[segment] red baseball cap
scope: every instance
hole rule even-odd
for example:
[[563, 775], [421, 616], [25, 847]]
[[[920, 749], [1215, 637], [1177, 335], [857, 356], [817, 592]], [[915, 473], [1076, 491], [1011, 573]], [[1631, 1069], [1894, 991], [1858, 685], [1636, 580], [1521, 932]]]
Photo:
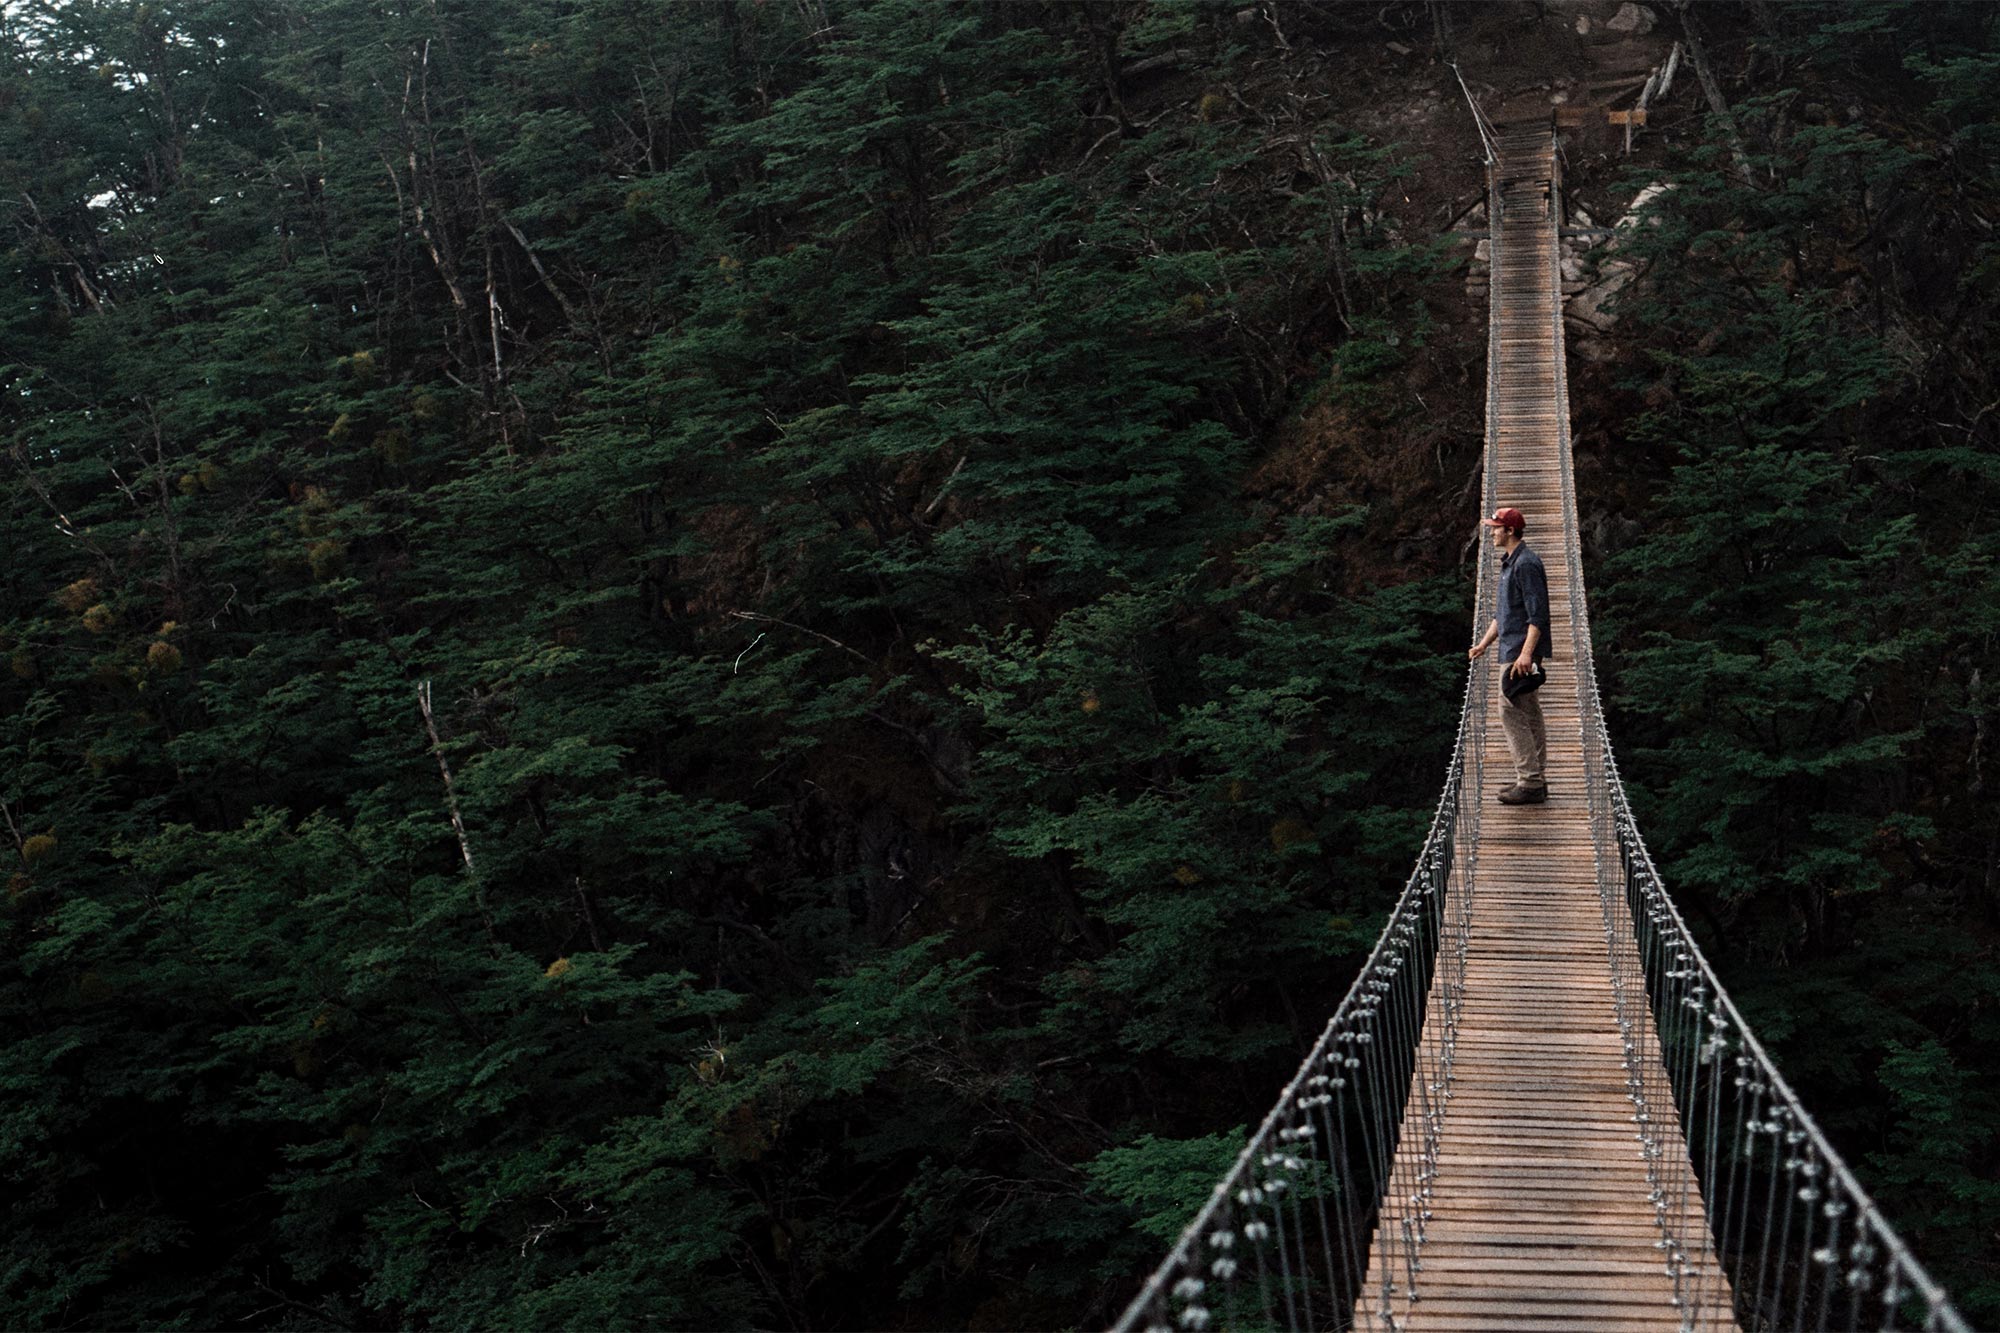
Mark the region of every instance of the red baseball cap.
[[1504, 507], [1495, 511], [1491, 518], [1483, 520], [1484, 526], [1504, 528], [1521, 533], [1525, 528], [1525, 517], [1519, 509], [1510, 507]]

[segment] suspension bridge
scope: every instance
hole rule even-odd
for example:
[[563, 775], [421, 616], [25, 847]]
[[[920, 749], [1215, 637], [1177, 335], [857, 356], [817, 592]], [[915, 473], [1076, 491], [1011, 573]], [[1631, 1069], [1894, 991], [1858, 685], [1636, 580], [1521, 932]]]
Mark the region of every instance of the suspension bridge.
[[[1491, 274], [1484, 505], [1520, 508], [1548, 569], [1553, 656], [1541, 695], [1548, 728], [1547, 805], [1498, 806], [1490, 788], [1511, 771], [1498, 717], [1500, 660], [1480, 660], [1468, 674], [1455, 750], [1429, 836], [1381, 938], [1321, 1037], [1232, 1168], [1118, 1322], [1119, 1331], [1250, 1327], [1410, 1330], [1924, 1329], [1961, 1333], [1967, 1326], [1835, 1153], [1729, 1000], [1664, 889], [1624, 797], [1595, 682], [1572, 471], [1559, 264], [1562, 182], [1553, 131], [1547, 122], [1481, 130], [1487, 144]], [[1494, 570], [1483, 560], [1475, 622], [1492, 616]]]

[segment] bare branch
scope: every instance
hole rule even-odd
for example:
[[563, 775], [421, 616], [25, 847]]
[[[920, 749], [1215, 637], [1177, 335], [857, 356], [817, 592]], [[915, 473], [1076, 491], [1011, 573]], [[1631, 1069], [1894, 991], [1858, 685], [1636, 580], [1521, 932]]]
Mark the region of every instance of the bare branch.
[[431, 751], [439, 767], [451, 823], [459, 844], [468, 879], [473, 888], [475, 899], [492, 950], [497, 957], [500, 948], [493, 920], [482, 883], [477, 874], [473, 853], [456, 796], [454, 779], [434, 720], [430, 682], [426, 680], [417, 686], [417, 698], [431, 746]]
[[820, 632], [772, 616], [742, 611], [729, 611], [728, 616], [736, 619], [775, 625], [808, 635], [848, 654], [872, 669], [876, 665], [870, 658], [848, 645]]

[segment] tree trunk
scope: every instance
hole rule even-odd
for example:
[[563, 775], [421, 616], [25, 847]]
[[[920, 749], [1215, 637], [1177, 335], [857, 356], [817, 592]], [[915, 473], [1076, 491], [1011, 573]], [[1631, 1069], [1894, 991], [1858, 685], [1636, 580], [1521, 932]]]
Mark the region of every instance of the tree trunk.
[[1686, 50], [1710, 107], [1727, 134], [1738, 172], [1746, 185], [1755, 184], [1746, 150], [1740, 132], [1721, 91], [1698, 35], [1698, 29], [1691, 5], [1684, 0], [1677, 8], [1686, 40]]

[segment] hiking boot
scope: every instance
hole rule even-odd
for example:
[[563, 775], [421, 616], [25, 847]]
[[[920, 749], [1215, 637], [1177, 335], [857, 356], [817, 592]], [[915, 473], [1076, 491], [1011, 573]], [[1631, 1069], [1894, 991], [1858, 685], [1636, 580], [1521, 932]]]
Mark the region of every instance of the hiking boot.
[[1505, 805], [1521, 805], [1546, 803], [1548, 793], [1546, 786], [1530, 788], [1516, 785], [1499, 794], [1498, 801]]

